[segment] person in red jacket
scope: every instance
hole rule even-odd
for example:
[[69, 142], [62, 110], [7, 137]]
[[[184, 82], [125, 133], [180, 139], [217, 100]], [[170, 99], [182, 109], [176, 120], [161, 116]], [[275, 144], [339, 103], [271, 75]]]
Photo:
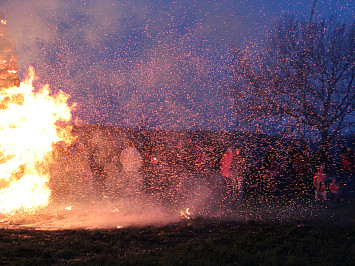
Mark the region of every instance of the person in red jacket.
[[324, 164], [322, 164], [318, 167], [318, 171], [315, 174], [313, 178], [313, 184], [315, 188], [315, 197], [316, 199], [325, 200], [328, 198], [326, 196], [327, 192], [327, 188], [326, 184], [327, 178], [326, 174], [324, 170], [325, 167]]
[[334, 176], [332, 179], [332, 182], [330, 183], [329, 188], [331, 199], [339, 200], [340, 198], [340, 192], [339, 194], [340, 185], [336, 178]]
[[232, 177], [232, 173], [231, 168], [232, 162], [236, 154], [235, 149], [231, 146], [230, 145], [227, 149], [227, 150], [223, 155], [220, 162], [220, 174], [224, 177], [230, 178]]
[[246, 166], [244, 157], [241, 152], [241, 148], [236, 146], [229, 146], [226, 151], [223, 155], [220, 162], [220, 172], [221, 176], [225, 179], [228, 188], [232, 198], [235, 198], [239, 200], [243, 200], [243, 194], [244, 173]]

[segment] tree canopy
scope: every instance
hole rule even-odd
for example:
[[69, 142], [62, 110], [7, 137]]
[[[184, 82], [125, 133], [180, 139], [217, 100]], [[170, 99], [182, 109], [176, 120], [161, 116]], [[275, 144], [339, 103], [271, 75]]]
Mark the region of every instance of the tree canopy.
[[234, 83], [230, 91], [236, 111], [245, 121], [265, 117], [279, 121], [288, 121], [316, 131], [321, 137], [323, 144], [328, 144], [339, 133], [346, 129], [352, 131], [354, 124], [354, 97], [355, 57], [354, 47], [355, 41], [355, 24], [338, 23], [335, 18], [316, 22], [299, 19], [289, 16], [281, 18], [268, 33], [263, 41], [251, 44], [235, 50], [235, 58], [233, 72]]

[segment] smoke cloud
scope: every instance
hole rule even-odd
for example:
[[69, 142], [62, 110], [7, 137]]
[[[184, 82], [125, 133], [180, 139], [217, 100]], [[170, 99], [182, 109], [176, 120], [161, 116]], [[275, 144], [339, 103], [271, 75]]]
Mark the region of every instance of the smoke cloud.
[[[172, 2], [160, 1], [120, 1], [104, 0], [80, 1], [76, 0], [22, 1], [1, 1], [0, 8], [6, 14], [10, 31], [16, 41], [20, 67], [19, 76], [25, 77], [28, 66], [33, 65], [41, 83], [48, 83], [54, 91], [61, 89], [72, 96], [72, 101], [79, 103], [74, 115], [79, 122], [135, 127], [140, 124], [152, 128], [202, 128], [225, 129], [233, 128], [235, 119], [230, 101], [223, 95], [223, 86], [229, 83], [232, 57], [230, 49], [241, 43], [246, 39], [258, 38], [273, 18], [285, 12], [301, 10], [305, 13], [311, 10], [311, 3], [289, 3], [289, 1], [209, 1], [202, 4], [196, 1], [176, 1]], [[335, 12], [340, 11], [350, 17], [354, 11], [347, 5], [341, 5], [339, 1], [332, 1], [330, 10]], [[318, 16], [323, 15], [325, 3], [319, 3]]]

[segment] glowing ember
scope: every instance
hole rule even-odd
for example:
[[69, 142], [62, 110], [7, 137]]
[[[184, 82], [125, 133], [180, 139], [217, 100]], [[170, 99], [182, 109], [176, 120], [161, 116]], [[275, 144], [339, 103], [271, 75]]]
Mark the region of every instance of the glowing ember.
[[51, 96], [48, 85], [44, 86], [41, 90], [35, 93], [32, 84], [34, 77], [34, 71], [31, 66], [29, 69], [29, 77], [18, 87], [1, 88], [0, 93], [0, 213], [5, 214], [12, 214], [16, 212], [30, 212], [35, 210], [40, 207], [48, 205], [51, 193], [48, 187], [49, 178], [46, 167], [50, 161], [50, 154], [52, 150], [52, 145], [57, 142], [62, 141], [69, 143], [71, 139], [69, 132], [71, 127], [61, 127], [56, 123], [61, 122], [67, 122], [71, 120], [71, 109], [67, 104], [68, 96], [61, 91], [56, 96]]
[[69, 206], [65, 207], [65, 210], [71, 210], [72, 208], [72, 206]]

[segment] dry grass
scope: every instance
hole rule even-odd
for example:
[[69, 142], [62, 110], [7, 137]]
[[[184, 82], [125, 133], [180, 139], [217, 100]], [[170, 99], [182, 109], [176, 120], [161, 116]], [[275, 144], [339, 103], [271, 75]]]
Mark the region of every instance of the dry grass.
[[53, 231], [0, 229], [0, 264], [25, 265], [61, 265], [65, 264], [76, 265], [86, 264], [91, 265], [229, 265], [233, 264], [244, 265], [355, 265], [355, 246], [354, 207], [353, 203], [348, 203], [321, 205], [323, 215], [307, 219], [284, 222], [257, 222], [253, 221], [245, 222], [208, 220], [200, 217], [190, 220], [163, 226], [132, 227], [120, 229], [81, 230], [57, 230]]

